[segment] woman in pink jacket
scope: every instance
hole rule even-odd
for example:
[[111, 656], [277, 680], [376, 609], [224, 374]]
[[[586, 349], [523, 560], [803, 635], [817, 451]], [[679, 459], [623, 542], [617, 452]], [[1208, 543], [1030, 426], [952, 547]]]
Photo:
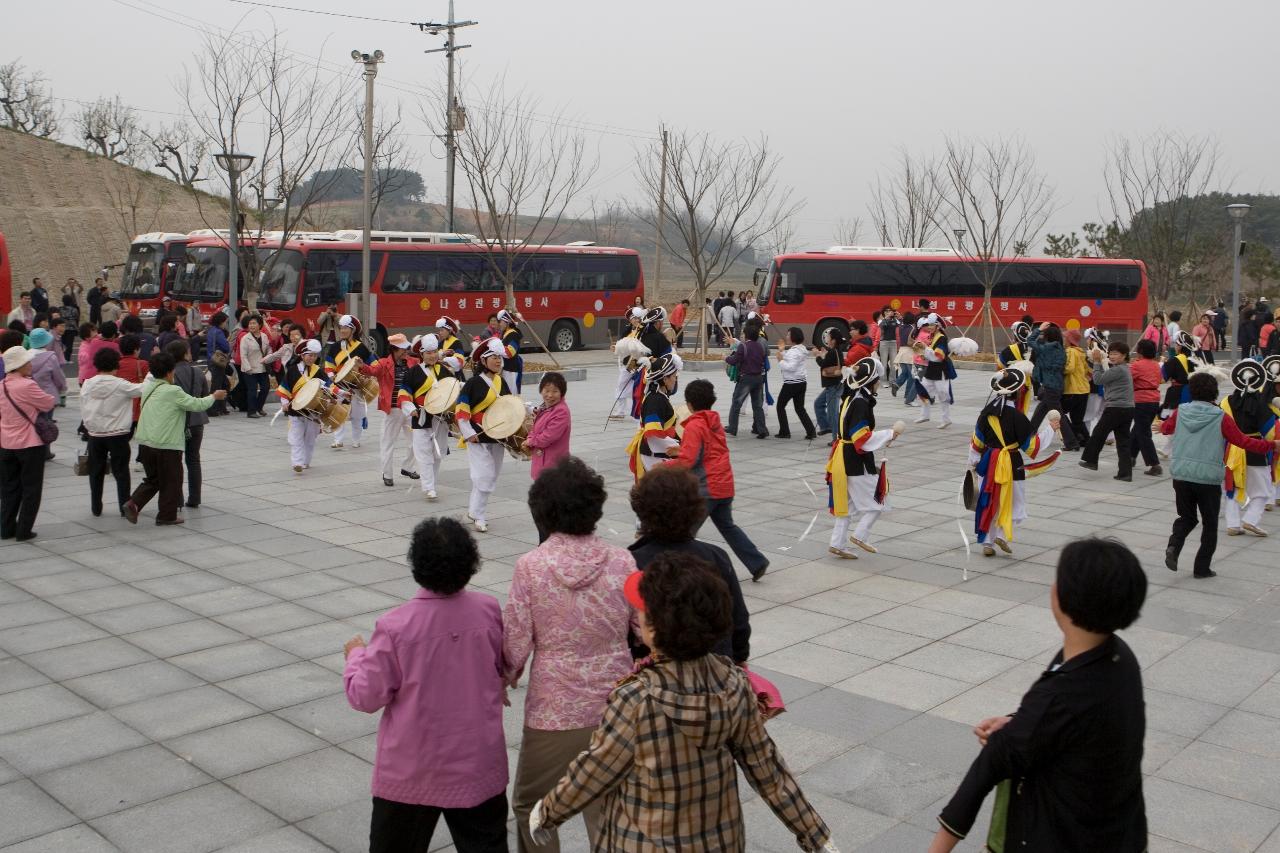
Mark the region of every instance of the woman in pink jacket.
[[547, 372], [538, 385], [544, 403], [536, 410], [534, 424], [524, 444], [532, 454], [531, 477], [536, 480], [542, 471], [555, 465], [561, 459], [568, 456], [571, 428], [571, 414], [564, 400], [567, 388], [564, 376], [557, 372]]
[[[537, 526], [548, 533], [546, 541], [517, 560], [504, 614], [503, 662], [508, 685], [515, 686], [532, 654], [520, 754], [512, 796], [521, 853], [532, 851], [527, 819], [534, 805], [552, 789], [570, 763], [587, 746], [602, 717], [611, 688], [633, 668], [627, 639], [632, 617], [622, 588], [636, 566], [631, 553], [594, 535], [606, 497], [603, 479], [576, 457], [567, 457], [541, 474], [529, 491], [529, 504]], [[589, 837], [596, 840], [600, 801], [584, 811]], [[556, 840], [535, 849], [541, 853], [559, 853]]]
[[447, 517], [422, 521], [414, 531], [408, 555], [414, 579], [422, 587], [411, 600], [380, 617], [368, 646], [358, 635], [346, 644], [345, 690], [350, 706], [370, 714], [381, 709], [372, 782], [371, 853], [426, 850], [441, 815], [459, 853], [506, 851], [507, 786], [508, 772], [502, 713], [505, 696], [502, 673], [502, 616], [494, 596], [464, 589], [481, 564], [476, 542], [459, 522]]
[[41, 389], [31, 377], [34, 352], [17, 345], [4, 350], [3, 359], [5, 374], [0, 383], [0, 539], [30, 540], [36, 536], [33, 528], [41, 500], [47, 449], [37, 433], [34, 423], [41, 413], [53, 408], [56, 399]]

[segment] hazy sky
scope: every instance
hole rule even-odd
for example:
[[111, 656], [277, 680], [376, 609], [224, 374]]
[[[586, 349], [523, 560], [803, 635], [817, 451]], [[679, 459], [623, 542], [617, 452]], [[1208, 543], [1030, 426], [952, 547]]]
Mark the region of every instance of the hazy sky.
[[[867, 184], [892, 160], [897, 146], [936, 151], [944, 134], [1025, 136], [1057, 191], [1060, 208], [1049, 230], [1069, 230], [1106, 212], [1100, 171], [1108, 138], [1165, 129], [1217, 136], [1223, 153], [1223, 189], [1280, 192], [1275, 34], [1280, 28], [1280, 2], [1266, 0], [1214, 4], [1184, 0], [1079, 0], [1070, 4], [1005, 0], [771, 3], [718, 0], [526, 3], [459, 0], [456, 16], [481, 23], [460, 33], [475, 46], [459, 53], [464, 79], [481, 84], [505, 74], [509, 88], [520, 88], [600, 131], [586, 134], [601, 163], [590, 193], [602, 201], [636, 195], [631, 166], [635, 149], [662, 124], [734, 138], [765, 133], [782, 158], [780, 178], [808, 202], [795, 223], [802, 244], [829, 245], [837, 220], [866, 216]], [[225, 0], [62, 0], [56, 3], [22, 3], [8, 9], [0, 63], [18, 57], [47, 74], [57, 97], [82, 101], [117, 93], [151, 121], [170, 121], [183, 104], [174, 88], [203, 28], [281, 29], [289, 49], [353, 68], [351, 49], [385, 51], [379, 99], [401, 99], [431, 200], [443, 199], [442, 148], [427, 135], [412, 89], [444, 87], [444, 59], [421, 52], [443, 41], [410, 27], [259, 8]], [[360, 4], [323, 0], [277, 0], [280, 4], [408, 21], [446, 18], [448, 1], [369, 0]]]

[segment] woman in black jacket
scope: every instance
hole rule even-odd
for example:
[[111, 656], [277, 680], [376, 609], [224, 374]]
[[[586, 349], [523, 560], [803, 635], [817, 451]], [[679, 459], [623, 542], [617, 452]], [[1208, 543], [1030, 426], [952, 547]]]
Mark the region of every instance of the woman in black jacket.
[[[187, 412], [186, 436], [184, 457], [188, 478], [188, 487], [185, 505], [191, 508], [197, 508], [201, 505], [202, 473], [200, 453], [205, 425], [210, 421], [206, 411]], [[189, 343], [179, 338], [168, 343], [163, 350], [175, 360], [174, 382], [192, 397], [204, 397], [210, 394], [209, 380], [204, 372], [193, 363]]]

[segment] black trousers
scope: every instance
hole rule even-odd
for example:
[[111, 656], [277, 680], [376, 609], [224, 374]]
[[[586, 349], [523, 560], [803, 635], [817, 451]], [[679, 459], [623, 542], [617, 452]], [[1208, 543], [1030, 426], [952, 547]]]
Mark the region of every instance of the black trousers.
[[806, 438], [813, 438], [816, 434], [814, 425], [805, 408], [805, 399], [807, 388], [807, 382], [783, 383], [776, 404], [776, 409], [779, 421], [779, 429], [777, 435], [781, 437], [790, 436], [790, 429], [785, 408], [789, 402], [793, 404], [798, 418], [805, 430]]
[[186, 502], [188, 506], [197, 507], [201, 504], [202, 471], [200, 453], [204, 429], [204, 424], [186, 427], [188, 435], [186, 441], [184, 458], [187, 474], [187, 497]]
[[1114, 432], [1118, 459], [1118, 472], [1120, 476], [1130, 476], [1132, 472], [1133, 458], [1128, 449], [1130, 445], [1130, 429], [1134, 416], [1134, 408], [1123, 408], [1109, 407], [1104, 410], [1091, 435], [1082, 455], [1082, 461], [1096, 465], [1107, 437]]
[[370, 853], [426, 853], [439, 818], [443, 816], [458, 853], [508, 853], [507, 826], [508, 804], [505, 791], [472, 808], [447, 808], [401, 803], [374, 796], [370, 835]]
[[105, 477], [108, 466], [116, 485], [117, 503], [120, 507], [129, 500], [131, 491], [131, 478], [129, 466], [130, 446], [128, 433], [115, 436], [98, 437], [90, 436], [88, 443], [88, 459], [91, 508], [95, 515], [100, 514], [104, 508], [102, 503]]
[[44, 470], [47, 456], [47, 446], [42, 444], [32, 447], [13, 450], [0, 448], [0, 538], [19, 536], [28, 537], [32, 532], [41, 502]]
[[[1057, 410], [1061, 415], [1064, 407], [1061, 390], [1041, 385], [1037, 393], [1038, 404], [1031, 418], [1031, 424], [1033, 431], [1038, 429], [1050, 410]], [[1078, 446], [1076, 438], [1068, 419], [1064, 418], [1060, 421], [1060, 427], [1064, 448], [1073, 449]]]
[[1063, 408], [1062, 412], [1063, 418], [1069, 422], [1077, 444], [1083, 444], [1088, 442], [1090, 434], [1085, 421], [1085, 413], [1087, 409], [1089, 393], [1082, 394], [1066, 394], [1062, 395]]
[[74, 343], [78, 333], [73, 329], [68, 329], [62, 333], [61, 344], [64, 354], [64, 360], [70, 362], [74, 346]]
[[1187, 538], [1197, 525], [1197, 512], [1203, 526], [1199, 548], [1194, 561], [1194, 573], [1198, 576], [1208, 575], [1217, 543], [1218, 523], [1222, 493], [1221, 484], [1202, 484], [1174, 479], [1173, 483], [1176, 507], [1178, 515], [1174, 522], [1168, 545], [1176, 554], [1180, 553]]
[[1151, 431], [1151, 427], [1160, 410], [1160, 403], [1156, 402], [1135, 403], [1134, 416], [1134, 421], [1129, 444], [1129, 455], [1135, 462], [1140, 453], [1145, 464], [1149, 467], [1160, 464]]
[[[224, 390], [228, 389], [228, 383], [227, 368], [219, 366], [215, 363], [209, 361], [209, 366], [211, 391]], [[209, 412], [224, 414], [228, 412], [227, 402], [224, 400], [220, 401], [215, 401]]]
[[141, 445], [140, 455], [144, 470], [144, 480], [130, 497], [134, 505], [140, 510], [155, 496], [159, 493], [159, 507], [157, 513], [157, 522], [175, 520], [182, 501], [182, 483], [183, 477], [182, 450], [163, 450]]

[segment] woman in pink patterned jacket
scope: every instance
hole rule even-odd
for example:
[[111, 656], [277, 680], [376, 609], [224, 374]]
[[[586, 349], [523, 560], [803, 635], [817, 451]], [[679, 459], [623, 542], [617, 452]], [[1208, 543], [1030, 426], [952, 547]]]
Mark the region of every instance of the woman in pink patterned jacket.
[[[633, 669], [627, 636], [633, 619], [622, 589], [635, 564], [630, 552], [593, 535], [606, 497], [603, 478], [572, 455], [542, 472], [529, 491], [529, 504], [536, 523], [549, 534], [545, 542], [518, 559], [504, 612], [503, 667], [509, 685], [515, 687], [531, 654], [533, 658], [526, 697], [523, 734], [513, 793], [513, 806], [519, 830], [519, 851], [559, 852], [558, 840], [534, 849], [528, 834], [528, 816], [534, 805], [554, 787], [572, 760], [585, 748], [601, 720], [610, 690]], [[583, 812], [589, 834], [595, 840], [600, 811], [598, 805]]]

